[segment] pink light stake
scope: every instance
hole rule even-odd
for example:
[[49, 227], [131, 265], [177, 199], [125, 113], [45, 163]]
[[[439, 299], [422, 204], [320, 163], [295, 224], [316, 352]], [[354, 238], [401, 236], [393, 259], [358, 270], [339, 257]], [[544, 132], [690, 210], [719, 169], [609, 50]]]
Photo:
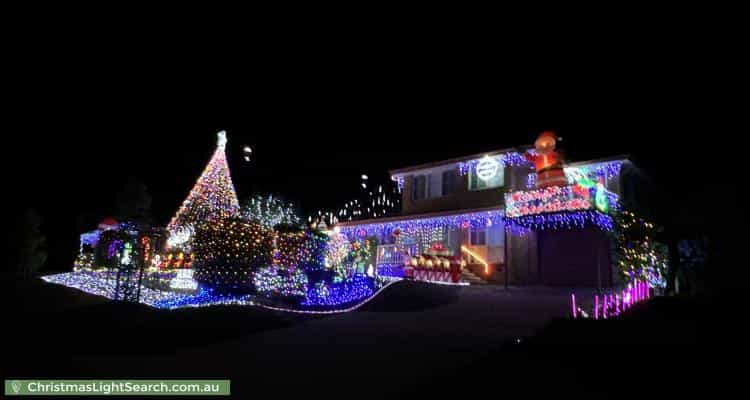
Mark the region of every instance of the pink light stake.
[[575, 295], [573, 292], [571, 295], [572, 314], [572, 315], [574, 319], [577, 318], [577, 311]]
[[607, 295], [603, 295], [603, 305], [602, 309], [603, 319], [607, 319], [608, 312], [607, 307], [608, 309], [608, 297]]
[[598, 320], [599, 314], [599, 296], [597, 295], [595, 295], [594, 304], [594, 319], [597, 320]]
[[615, 299], [615, 311], [618, 316], [622, 310], [621, 307], [620, 302], [620, 298], [618, 294], [616, 294], [614, 295]]

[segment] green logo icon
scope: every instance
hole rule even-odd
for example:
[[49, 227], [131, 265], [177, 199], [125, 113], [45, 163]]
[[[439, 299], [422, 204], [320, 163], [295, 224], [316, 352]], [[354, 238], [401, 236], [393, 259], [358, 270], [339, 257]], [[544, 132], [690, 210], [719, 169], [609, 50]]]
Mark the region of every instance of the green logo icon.
[[15, 380], [11, 382], [11, 387], [14, 392], [14, 393], [18, 394], [20, 392], [21, 388], [21, 382], [16, 380]]

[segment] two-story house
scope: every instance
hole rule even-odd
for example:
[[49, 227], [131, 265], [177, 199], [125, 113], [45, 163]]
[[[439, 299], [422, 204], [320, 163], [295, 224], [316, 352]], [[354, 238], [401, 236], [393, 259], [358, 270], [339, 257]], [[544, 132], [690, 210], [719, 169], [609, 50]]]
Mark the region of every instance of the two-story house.
[[531, 146], [489, 152], [389, 171], [392, 179], [397, 182], [402, 194], [402, 216], [346, 222], [338, 224], [338, 229], [352, 239], [374, 237], [378, 244], [377, 266], [401, 263], [400, 254], [418, 255], [437, 243], [464, 259], [472, 272], [487, 281], [523, 285], [610, 286], [618, 280], [613, 266], [612, 213], [635, 199], [633, 178], [639, 175], [637, 168], [624, 156], [566, 164], [564, 170], [569, 184], [560, 188], [537, 189], [535, 181], [537, 175], [533, 166], [524, 156]]

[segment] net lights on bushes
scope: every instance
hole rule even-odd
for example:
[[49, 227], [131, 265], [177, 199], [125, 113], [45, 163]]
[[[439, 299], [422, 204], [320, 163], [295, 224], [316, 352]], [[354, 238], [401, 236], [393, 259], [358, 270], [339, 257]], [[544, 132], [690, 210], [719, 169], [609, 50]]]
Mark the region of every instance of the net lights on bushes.
[[199, 225], [196, 230], [193, 246], [195, 257], [195, 280], [202, 284], [220, 291], [245, 291], [252, 290], [252, 272], [272, 264], [273, 236], [261, 223], [236, 219], [231, 219], [215, 223], [207, 223]]
[[342, 305], [359, 301], [372, 295], [375, 289], [373, 280], [361, 275], [356, 275], [351, 278], [337, 283], [330, 284], [323, 282], [319, 282], [308, 290], [306, 298], [302, 303], [303, 306], [335, 306]]
[[273, 266], [264, 268], [254, 274], [253, 281], [257, 293], [269, 297], [305, 297], [308, 287], [308, 278], [304, 271], [300, 269], [289, 269], [277, 266]]

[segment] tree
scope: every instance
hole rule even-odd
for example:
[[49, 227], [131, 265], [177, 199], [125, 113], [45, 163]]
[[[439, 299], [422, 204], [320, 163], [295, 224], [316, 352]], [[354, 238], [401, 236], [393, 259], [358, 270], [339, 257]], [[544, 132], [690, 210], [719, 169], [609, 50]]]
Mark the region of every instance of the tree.
[[189, 226], [195, 227], [199, 222], [218, 221], [233, 217], [239, 212], [239, 202], [233, 185], [229, 168], [226, 160], [225, 147], [227, 142], [226, 133], [223, 131], [218, 133], [218, 140], [217, 147], [211, 159], [189, 194], [166, 228], [171, 232], [175, 232], [182, 228]]
[[133, 177], [129, 177], [127, 181], [120, 191], [116, 194], [116, 217], [121, 220], [150, 218], [151, 210], [152, 199], [145, 184], [141, 181]]
[[285, 202], [278, 198], [271, 195], [264, 196], [257, 194], [244, 201], [245, 203], [241, 210], [241, 216], [247, 220], [259, 222], [268, 228], [272, 228], [279, 225], [298, 226], [300, 223], [300, 219], [295, 210], [293, 204]]
[[11, 244], [9, 265], [17, 278], [24, 279], [31, 279], [34, 275], [45, 263], [47, 258], [46, 245], [46, 236], [42, 233], [41, 228], [42, 218], [34, 209], [27, 209], [17, 217], [11, 234], [13, 242]]

